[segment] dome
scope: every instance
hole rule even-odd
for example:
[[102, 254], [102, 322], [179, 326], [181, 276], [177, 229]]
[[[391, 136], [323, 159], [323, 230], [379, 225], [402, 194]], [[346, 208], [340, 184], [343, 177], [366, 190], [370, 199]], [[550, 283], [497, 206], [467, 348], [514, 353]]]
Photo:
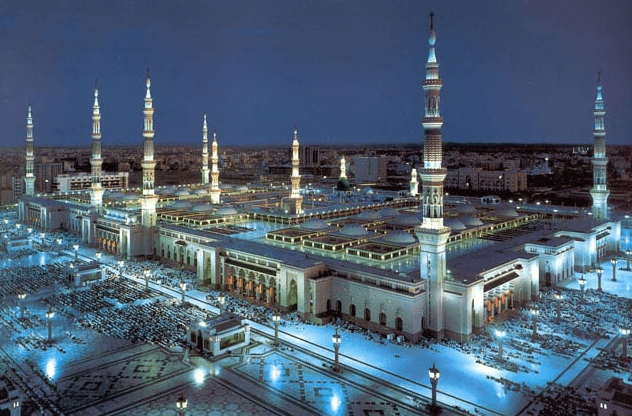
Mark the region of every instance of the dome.
[[401, 214], [398, 210], [394, 208], [388, 207], [389, 208], [384, 208], [379, 211], [378, 211], [382, 217], [393, 217], [400, 216]]
[[368, 235], [369, 233], [363, 226], [356, 224], [349, 224], [342, 228], [342, 230], [338, 233], [340, 234], [349, 237], [359, 237]]
[[235, 190], [239, 192], [243, 192], [248, 191], [248, 187], [245, 185], [238, 185], [234, 187]]
[[233, 189], [233, 186], [229, 184], [220, 184], [220, 189], [223, 189], [228, 190]]
[[112, 192], [106, 197], [113, 199], [122, 199], [124, 195], [120, 192]]
[[382, 241], [398, 244], [413, 244], [417, 242], [414, 236], [407, 232], [401, 231], [391, 231], [383, 237]]
[[204, 188], [200, 188], [193, 191], [194, 194], [199, 195], [203, 195], [208, 193], [208, 190]]
[[451, 210], [457, 213], [476, 213], [476, 209], [473, 205], [469, 204], [460, 204]]
[[478, 226], [483, 225], [483, 222], [479, 219], [475, 217], [469, 216], [463, 216], [465, 217], [460, 217], [459, 220], [460, 221], [467, 226]]
[[352, 188], [347, 178], [342, 178], [340, 179], [339, 179], [336, 185], [336, 190], [339, 191], [347, 192], [352, 190]]
[[373, 189], [370, 187], [366, 187], [363, 191], [363, 192], [365, 195], [369, 195], [374, 193]]
[[192, 206], [192, 204], [186, 201], [180, 201], [177, 201], [169, 205], [170, 208], [185, 209], [190, 209]]
[[444, 221], [444, 225], [448, 227], [452, 230], [455, 231], [459, 231], [466, 230], [467, 227], [461, 221], [454, 219], [445, 219]]
[[238, 214], [237, 210], [234, 207], [230, 206], [225, 206], [217, 210], [216, 215], [221, 216], [225, 216], [234, 215]]
[[197, 204], [192, 207], [192, 211], [199, 212], [208, 212], [214, 210], [214, 206], [209, 204]]
[[181, 188], [183, 189], [178, 189], [175, 193], [176, 196], [187, 196], [191, 194], [191, 190], [187, 188]]
[[311, 230], [321, 230], [325, 229], [329, 227], [329, 224], [325, 221], [321, 219], [313, 219], [306, 221], [299, 226], [303, 228]]
[[127, 201], [134, 201], [139, 199], [139, 197], [137, 194], [133, 194], [129, 193], [131, 194], [124, 194], [122, 198], [123, 199]]
[[517, 212], [514, 210], [510, 208], [506, 208], [504, 209], [500, 209], [493, 211], [490, 212], [486, 215], [490, 216], [514, 218], [519, 216]]
[[400, 215], [394, 219], [394, 223], [399, 225], [410, 226], [417, 226], [421, 224], [422, 222], [417, 216], [410, 214], [403, 214], [405, 215]]
[[360, 219], [371, 220], [378, 220], [382, 218], [380, 214], [377, 211], [369, 210], [368, 211], [364, 211], [356, 216], [356, 218]]
[[155, 193], [158, 194], [162, 195], [165, 194], [174, 194], [176, 190], [173, 187], [169, 186], [168, 187], [160, 188], [155, 189]]

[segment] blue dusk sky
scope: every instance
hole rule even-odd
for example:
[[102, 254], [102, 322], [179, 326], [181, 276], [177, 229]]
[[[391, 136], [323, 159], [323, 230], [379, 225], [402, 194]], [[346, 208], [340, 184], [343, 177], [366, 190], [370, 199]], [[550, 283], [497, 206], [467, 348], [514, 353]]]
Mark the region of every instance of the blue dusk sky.
[[142, 116], [146, 68], [151, 68], [156, 144], [201, 144], [203, 112], [207, 111], [210, 129], [217, 127], [219, 146], [291, 143], [294, 124], [298, 125], [300, 143], [330, 145], [349, 144], [422, 143], [423, 80], [428, 53], [429, 11], [434, 11], [440, 74], [445, 84], [442, 91], [443, 142], [591, 143], [597, 71], [601, 69], [608, 143], [627, 144], [632, 142], [632, 2], [625, 0], [569, 0], [445, 1], [309, 0], [267, 1], [212, 0], [138, 1], [114, 0], [4, 1], [0, 5], [0, 145], [24, 145], [28, 101], [33, 105], [35, 146], [62, 145], [90, 145], [93, 84], [98, 78], [104, 152], [110, 144], [142, 144]]

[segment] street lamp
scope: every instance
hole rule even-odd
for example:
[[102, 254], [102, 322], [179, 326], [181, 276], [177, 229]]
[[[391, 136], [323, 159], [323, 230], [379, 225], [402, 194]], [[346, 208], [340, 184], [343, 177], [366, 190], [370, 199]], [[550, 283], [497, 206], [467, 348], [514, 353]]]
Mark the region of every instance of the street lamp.
[[23, 319], [24, 317], [24, 311], [25, 307], [24, 304], [24, 300], [26, 296], [26, 293], [23, 292], [19, 294], [18, 297], [20, 300], [20, 318]]
[[531, 309], [532, 321], [532, 334], [531, 338], [532, 342], [536, 341], [538, 337], [537, 328], [537, 315], [539, 314], [539, 310], [537, 309]]
[[597, 272], [598, 280], [598, 289], [596, 289], [600, 292], [602, 292], [601, 282], [601, 278], [603, 273], [603, 269], [601, 267], [597, 267], [596, 272]]
[[275, 329], [275, 333], [274, 346], [277, 347], [279, 346], [279, 337], [278, 339], [279, 331], [279, 327], [280, 315], [277, 313], [275, 313], [272, 318], [272, 320], [274, 324]]
[[58, 250], [58, 255], [61, 255], [61, 252], [62, 240], [63, 242], [62, 238], [57, 238]]
[[432, 396], [431, 409], [432, 413], [437, 413], [438, 407], [436, 403], [436, 398], [437, 386], [439, 379], [440, 375], [440, 371], [436, 367], [433, 362], [433, 367], [429, 369], [429, 376], [432, 388]]
[[44, 252], [46, 248], [45, 239], [45, 234], [43, 231], [41, 234], [40, 232], [41, 242], [42, 249]]
[[95, 255], [98, 263], [99, 261], [99, 264], [102, 256], [102, 253], [100, 252], [96, 252]]
[[220, 295], [219, 297], [218, 295], [218, 300], [220, 304], [219, 312], [221, 316], [223, 314], [225, 302], [226, 301], [226, 297], [224, 295]]
[[145, 270], [144, 268], [144, 274], [146, 286], [145, 288], [148, 293], [149, 291], [150, 271], [147, 267]]
[[612, 281], [614, 282], [618, 281], [616, 279], [616, 270], [617, 260], [616, 258], [612, 258], [611, 260], [612, 270]]
[[556, 303], [557, 323], [559, 324], [561, 321], [561, 302], [563, 298], [563, 295], [558, 291], [555, 295]]
[[180, 287], [182, 291], [182, 305], [184, 308], [185, 302], [185, 293], [187, 284], [186, 284], [183, 279], [180, 283]]
[[184, 416], [185, 415], [185, 411], [187, 407], [188, 402], [186, 398], [181, 394], [179, 398], [176, 401], [176, 407], [180, 416]]
[[336, 327], [335, 333], [332, 337], [332, 341], [335, 353], [335, 359], [334, 370], [335, 372], [339, 372], [339, 350], [341, 343], [341, 337], [338, 333], [338, 328]]
[[632, 253], [630, 249], [628, 248], [625, 252], [627, 261], [626, 268], [622, 270], [628, 271], [632, 271], [631, 266], [631, 255]]
[[45, 314], [48, 324], [48, 341], [52, 343], [52, 320], [55, 314], [51, 306], [47, 312]]
[[622, 357], [627, 360], [628, 354], [628, 336], [630, 333], [630, 328], [626, 327], [623, 327], [619, 329], [622, 336], [623, 346]]
[[499, 340], [499, 361], [502, 362], [503, 360], [503, 342], [502, 344], [503, 339], [506, 334], [506, 331], [501, 329], [496, 329], [495, 333]]
[[75, 252], [75, 260], [73, 261], [77, 262], [78, 260], [78, 253], [79, 245], [74, 243], [73, 248]]
[[582, 275], [578, 280], [579, 286], [580, 284], [581, 296], [581, 301], [584, 302], [585, 298], [584, 290], [587, 282], [584, 276]]
[[119, 270], [119, 278], [122, 279], [123, 268], [124, 262], [123, 260], [119, 260], [118, 262]]

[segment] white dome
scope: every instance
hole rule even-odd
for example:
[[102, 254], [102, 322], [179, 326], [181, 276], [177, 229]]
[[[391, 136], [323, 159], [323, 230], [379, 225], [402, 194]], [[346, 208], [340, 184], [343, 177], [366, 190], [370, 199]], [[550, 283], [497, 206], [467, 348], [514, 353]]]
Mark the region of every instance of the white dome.
[[376, 211], [370, 210], [366, 211], [364, 211], [356, 216], [356, 218], [360, 219], [373, 220], [377, 220], [382, 218], [380, 214]]
[[239, 186], [235, 186], [234, 189], [239, 192], [243, 192], [248, 191], [248, 187], [245, 185], [237, 185]]
[[238, 214], [237, 210], [234, 207], [230, 206], [225, 206], [217, 210], [216, 215], [222, 216], [226, 216]]
[[131, 194], [124, 194], [122, 199], [129, 201], [134, 201], [139, 199], [139, 197], [137, 194], [133, 194], [129, 193]]
[[200, 188], [193, 191], [194, 194], [199, 195], [207, 194], [208, 192], [208, 190], [204, 188]]
[[417, 216], [410, 214], [404, 214], [395, 218], [393, 222], [396, 224], [400, 225], [409, 226], [417, 226], [421, 224], [422, 222]]
[[383, 241], [398, 244], [413, 244], [417, 242], [414, 236], [407, 232], [401, 231], [391, 231], [383, 237]]
[[369, 233], [363, 226], [356, 224], [349, 224], [342, 228], [340, 232], [340, 234], [345, 236], [352, 237], [359, 237], [368, 235]]
[[321, 219], [313, 219], [306, 221], [299, 226], [303, 228], [311, 230], [320, 230], [325, 229], [329, 227], [329, 224], [325, 221]]
[[191, 190], [187, 188], [183, 188], [176, 191], [175, 194], [177, 196], [187, 196], [191, 194]]
[[190, 209], [192, 206], [192, 204], [186, 201], [177, 201], [169, 205], [170, 208], [185, 209]]
[[469, 204], [460, 204], [455, 207], [451, 210], [457, 213], [476, 213], [476, 209], [473, 205]]
[[192, 211], [199, 212], [208, 212], [213, 210], [214, 208], [214, 206], [209, 204], [199, 204], [194, 206], [193, 205]]
[[459, 218], [459, 222], [460, 221], [467, 226], [478, 226], [483, 225], [483, 222], [479, 219], [475, 217], [469, 216], [464, 216]]
[[401, 214], [397, 209], [388, 207], [390, 208], [384, 208], [379, 211], [380, 215], [383, 217], [391, 217], [400, 216]]
[[220, 189], [233, 189], [233, 186], [229, 184], [220, 184]]
[[487, 215], [490, 216], [506, 217], [510, 218], [519, 217], [518, 213], [514, 210], [510, 208], [504, 208], [506, 209], [501, 209], [489, 212]]
[[455, 231], [461, 231], [466, 229], [467, 228], [461, 221], [454, 219], [445, 219], [444, 221], [444, 225]]

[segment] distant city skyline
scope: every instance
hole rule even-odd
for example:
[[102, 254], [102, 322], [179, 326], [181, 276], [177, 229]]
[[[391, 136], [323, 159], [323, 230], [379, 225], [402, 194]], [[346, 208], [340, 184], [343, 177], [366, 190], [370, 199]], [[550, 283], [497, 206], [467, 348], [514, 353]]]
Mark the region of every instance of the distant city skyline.
[[286, 2], [189, 1], [173, 2], [126, 2], [10, 3], [0, 6], [0, 126], [0, 146], [25, 145], [27, 105], [32, 102], [35, 146], [89, 146], [94, 82], [98, 78], [103, 150], [115, 145], [142, 145], [142, 111], [147, 66], [151, 69], [156, 146], [172, 144], [202, 145], [202, 115], [206, 111], [210, 130], [216, 126], [219, 146], [290, 145], [296, 123], [300, 144], [345, 145], [422, 142], [423, 93], [420, 83], [425, 75], [430, 10], [435, 13], [436, 45], [444, 87], [442, 91], [443, 141], [459, 143], [478, 142], [511, 143], [592, 144], [597, 75], [600, 69], [606, 113], [606, 144], [629, 144], [632, 137], [632, 24], [632, 5], [625, 1], [529, 2], [456, 1], [452, 2], [308, 1]]

